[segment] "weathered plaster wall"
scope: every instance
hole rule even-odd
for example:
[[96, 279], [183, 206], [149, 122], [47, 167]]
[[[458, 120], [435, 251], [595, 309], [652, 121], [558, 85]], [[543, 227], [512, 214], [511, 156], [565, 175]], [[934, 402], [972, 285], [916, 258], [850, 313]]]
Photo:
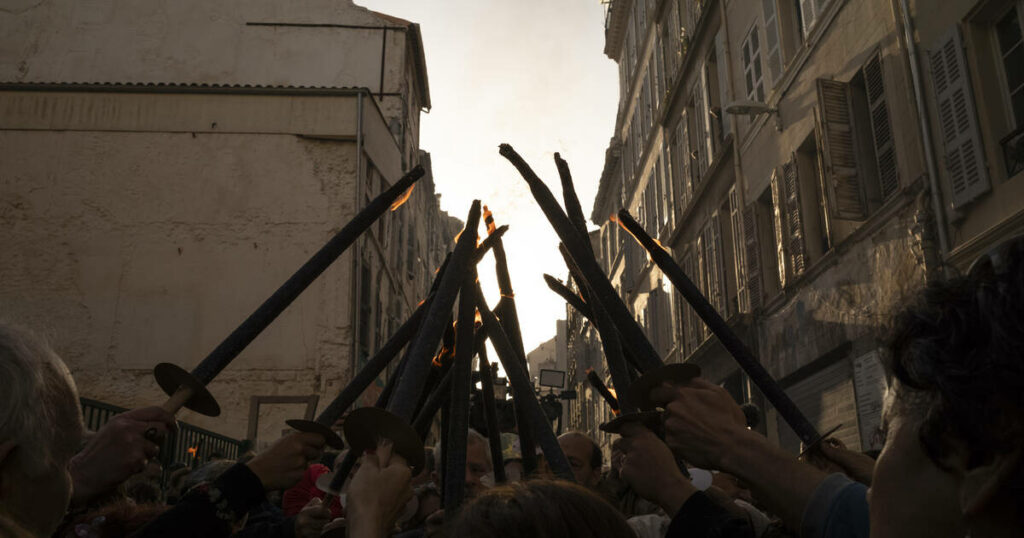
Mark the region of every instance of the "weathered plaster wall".
[[912, 203], [875, 233], [859, 241], [849, 244], [847, 250], [817, 276], [802, 286], [782, 305], [761, 318], [759, 350], [775, 379], [782, 379], [847, 342], [854, 345], [854, 354], [878, 347], [891, 314], [925, 282], [919, 208]]
[[349, 28], [251, 26], [246, 23], [340, 24], [372, 27], [395, 26], [346, 0], [303, 0], [287, 2], [260, 0], [137, 2], [118, 0], [48, 0], [41, 2], [23, 2], [0, 9], [0, 75], [3, 81], [152, 82], [326, 86], [364, 86], [377, 89], [380, 78], [381, 30]]
[[[0, 131], [0, 252], [0, 317], [27, 325], [48, 337], [71, 368], [82, 395], [124, 406], [153, 405], [165, 398], [152, 379], [151, 367], [162, 360], [191, 368], [270, 294], [353, 213], [354, 143], [312, 140], [286, 135], [202, 134], [33, 131]], [[210, 419], [185, 411], [178, 418], [238, 438], [245, 437], [250, 395], [309, 395], [348, 376], [351, 332], [350, 314], [350, 253], [336, 262], [209, 387], [223, 408], [222, 417]]]

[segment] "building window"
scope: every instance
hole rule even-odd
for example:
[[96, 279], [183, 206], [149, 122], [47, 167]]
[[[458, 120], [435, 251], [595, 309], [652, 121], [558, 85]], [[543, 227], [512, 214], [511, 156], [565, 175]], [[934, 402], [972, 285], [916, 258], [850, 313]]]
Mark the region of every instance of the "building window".
[[742, 44], [742, 60], [744, 71], [744, 77], [746, 94], [748, 99], [757, 102], [764, 102], [765, 98], [760, 46], [757, 29], [755, 25], [750, 31]]
[[758, 271], [751, 276], [757, 277], [761, 285], [761, 293], [756, 293], [751, 289], [751, 304], [756, 308], [761, 302], [761, 297], [770, 298], [780, 292], [783, 284], [784, 271], [780, 270], [780, 260], [785, 260], [785, 254], [778, 249], [783, 245], [781, 223], [781, 218], [773, 194], [773, 189], [765, 189], [757, 199], [753, 209], [753, 228], [756, 232], [756, 239], [753, 243], [758, 252], [758, 256], [751, 256], [751, 250], [747, 251], [748, 269], [753, 267], [752, 261], [758, 261]]
[[667, 93], [668, 87], [674, 80], [681, 61], [681, 24], [679, 20], [679, 11], [678, 6], [675, 2], [671, 2], [667, 16], [662, 25], [662, 36], [661, 40], [663, 59], [663, 64], [666, 70], [664, 74], [665, 85], [665, 92]]
[[776, 85], [781, 78], [782, 66], [782, 48], [781, 44], [779, 19], [777, 7], [774, 0], [762, 0], [762, 6], [765, 34], [764, 53], [771, 78], [770, 82], [772, 86]]
[[1024, 127], [1024, 42], [1022, 42], [1022, 22], [1018, 8], [1014, 6], [998, 22], [996, 26], [996, 32], [1004, 73], [1004, 82], [1011, 106], [1015, 127]]
[[820, 18], [830, 0], [800, 0], [799, 5], [799, 12], [802, 23], [803, 36], [806, 38], [810, 33]]
[[823, 177], [830, 215], [834, 219], [860, 221], [865, 219], [883, 203], [899, 190], [900, 182], [885, 87], [881, 56], [875, 53], [848, 83], [823, 79], [817, 81], [818, 104], [817, 117], [817, 137], [820, 141], [823, 169]]
[[358, 327], [357, 364], [360, 368], [365, 365], [370, 356], [370, 346], [372, 335], [372, 324], [373, 305], [372, 298], [374, 298], [372, 273], [369, 261], [363, 260], [360, 265], [359, 294], [358, 312], [359, 318]]

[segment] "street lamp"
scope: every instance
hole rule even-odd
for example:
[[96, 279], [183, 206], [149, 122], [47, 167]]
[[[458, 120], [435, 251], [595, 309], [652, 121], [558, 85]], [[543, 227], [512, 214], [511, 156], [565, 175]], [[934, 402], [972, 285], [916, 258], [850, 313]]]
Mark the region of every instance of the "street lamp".
[[777, 131], [782, 132], [782, 127], [781, 118], [777, 107], [773, 107], [765, 103], [751, 100], [739, 100], [731, 103], [724, 108], [727, 113], [739, 115], [746, 115], [752, 117], [766, 113], [773, 114], [775, 117]]

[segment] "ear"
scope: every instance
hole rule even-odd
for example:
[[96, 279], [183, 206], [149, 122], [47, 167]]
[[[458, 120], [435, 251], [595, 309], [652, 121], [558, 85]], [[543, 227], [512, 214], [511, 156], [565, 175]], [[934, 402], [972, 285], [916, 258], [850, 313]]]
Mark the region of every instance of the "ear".
[[960, 494], [960, 503], [963, 514], [967, 516], [974, 516], [984, 511], [995, 500], [1009, 480], [1015, 475], [1017, 470], [1022, 463], [1022, 448], [1019, 447], [1013, 451], [997, 455], [989, 462], [964, 471]]

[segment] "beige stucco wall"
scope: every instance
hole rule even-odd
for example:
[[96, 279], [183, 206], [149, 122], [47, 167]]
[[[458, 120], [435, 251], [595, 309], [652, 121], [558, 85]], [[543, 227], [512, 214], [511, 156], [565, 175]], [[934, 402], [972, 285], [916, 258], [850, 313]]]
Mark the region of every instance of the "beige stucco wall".
[[[274, 290], [353, 213], [354, 144], [279, 135], [27, 131], [0, 131], [0, 222], [6, 233], [0, 235], [0, 317], [25, 324], [47, 336], [70, 366], [84, 396], [125, 406], [153, 405], [165, 399], [152, 380], [151, 368], [160, 361], [172, 362], [190, 369]], [[209, 387], [223, 408], [223, 415], [215, 420], [184, 411], [180, 419], [239, 438], [245, 436], [250, 395], [306, 395], [319, 392], [328, 383], [347, 376], [350, 365], [350, 254], [334, 264]]]
[[[251, 26], [246, 23], [335, 24], [380, 27], [387, 23], [367, 10], [345, 0], [304, 0], [285, 2], [270, 0], [230, 0], [219, 2], [181, 0], [174, 2], [138, 2], [119, 0], [23, 0], [5, 3], [0, 16], [0, 79], [5, 81], [148, 82], [316, 86], [364, 86], [376, 89], [380, 76], [381, 31], [372, 29]], [[389, 66], [400, 73], [401, 66]]]

